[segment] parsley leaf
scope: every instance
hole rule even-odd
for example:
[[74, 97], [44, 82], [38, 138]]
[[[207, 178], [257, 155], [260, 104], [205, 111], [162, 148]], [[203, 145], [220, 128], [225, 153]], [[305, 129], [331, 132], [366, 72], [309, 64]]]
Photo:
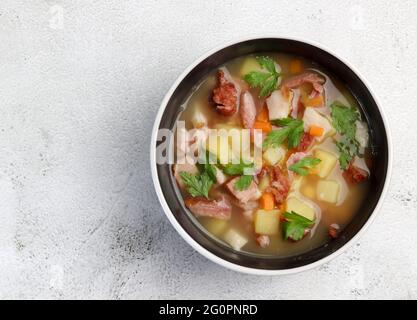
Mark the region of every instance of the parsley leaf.
[[253, 170], [253, 163], [247, 164], [240, 162], [242, 163], [236, 164], [227, 164], [223, 166], [223, 172], [228, 175], [240, 175], [247, 174], [249, 170]]
[[340, 153], [339, 158], [340, 167], [345, 171], [354, 157], [355, 154], [357, 154], [357, 145], [354, 143], [350, 143], [346, 141], [342, 137], [342, 140], [336, 142], [336, 145], [339, 150]]
[[208, 151], [206, 151], [205, 158], [205, 160], [203, 164], [198, 164], [200, 171], [207, 174], [213, 182], [214, 183], [218, 182], [217, 181], [216, 174], [217, 169], [214, 165], [210, 163], [210, 159], [215, 159], [215, 156]]
[[209, 177], [213, 182], [214, 183], [218, 182], [217, 181], [216, 174], [216, 170], [217, 170], [215, 166], [211, 164], [207, 163], [205, 164], [204, 165], [204, 171]]
[[241, 191], [246, 189], [250, 186], [253, 179], [253, 176], [251, 175], [242, 175], [235, 183], [234, 185], [235, 189]]
[[270, 79], [270, 74], [261, 72], [252, 71], [244, 76], [245, 81], [251, 85], [251, 87], [261, 87], [265, 81], [267, 81], [269, 77]]
[[201, 174], [193, 174], [184, 171], [179, 173], [183, 181], [187, 188], [187, 190], [193, 197], [202, 196], [208, 199], [209, 198], [208, 193], [210, 189], [213, 184], [213, 182], [207, 173], [205, 172]]
[[300, 120], [295, 120], [299, 122], [299, 123], [293, 126], [288, 136], [288, 148], [291, 149], [296, 147], [300, 144], [301, 138], [304, 132], [304, 126], [302, 121]]
[[289, 167], [288, 169], [295, 172], [300, 175], [304, 176], [308, 174], [309, 172], [308, 168], [309, 169], [315, 166], [321, 162], [321, 160], [317, 158], [310, 157], [306, 157], [290, 166]]
[[256, 57], [256, 59], [262, 68], [266, 70], [267, 72], [256, 71], [252, 71], [244, 76], [244, 80], [253, 88], [257, 87], [261, 88], [259, 95], [261, 97], [265, 97], [269, 95], [273, 91], [277, 88], [278, 80], [282, 73], [277, 72], [276, 70], [274, 61], [269, 57], [263, 56], [259, 56], [261, 57]]
[[310, 228], [314, 223], [314, 221], [308, 219], [298, 214], [293, 211], [289, 212], [286, 212], [282, 215], [285, 220], [283, 224], [284, 238], [285, 240], [290, 239], [297, 241], [301, 240], [304, 237], [306, 230]]
[[223, 166], [223, 172], [228, 175], [241, 175], [239, 179], [235, 182], [234, 186], [237, 190], [241, 191], [247, 189], [250, 185], [253, 179], [253, 175], [251, 175], [252, 171], [253, 173], [254, 163], [246, 164], [242, 162], [238, 164], [227, 164]]
[[297, 147], [300, 143], [302, 135], [304, 131], [304, 124], [302, 120], [290, 118], [284, 118], [282, 119], [273, 120], [272, 122], [277, 125], [282, 126], [282, 128], [277, 130], [273, 130], [269, 132], [264, 141], [263, 146], [265, 148], [272, 146], [278, 146], [284, 142], [287, 138], [288, 147], [289, 149]]
[[266, 97], [276, 89], [278, 81], [278, 77], [273, 77], [268, 79], [263, 83], [262, 88], [259, 94], [260, 97]]
[[359, 115], [357, 111], [354, 107], [349, 107], [335, 103], [332, 103], [331, 107], [331, 113], [334, 127], [340, 134], [345, 135], [353, 139], [355, 138], [356, 130], [356, 122], [359, 118]]
[[346, 170], [349, 164], [354, 157], [358, 154], [359, 150], [359, 144], [356, 138], [356, 121], [359, 120], [359, 112], [354, 108], [334, 103], [329, 107], [331, 108], [332, 124], [333, 126], [342, 137], [336, 144], [340, 152], [339, 160], [340, 166], [343, 170]]
[[263, 143], [263, 147], [266, 148], [271, 147], [269, 146], [277, 147], [283, 143], [287, 138], [291, 129], [288, 127], [284, 128], [270, 131], [265, 138], [264, 142]]
[[271, 73], [272, 73], [276, 72], [275, 65], [274, 61], [269, 57], [265, 56], [261, 56], [256, 58], [261, 67], [267, 70]]

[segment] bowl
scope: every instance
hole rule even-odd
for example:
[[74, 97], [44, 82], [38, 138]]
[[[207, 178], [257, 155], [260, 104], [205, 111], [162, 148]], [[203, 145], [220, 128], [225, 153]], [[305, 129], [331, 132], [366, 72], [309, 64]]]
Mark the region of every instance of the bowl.
[[[309, 269], [329, 261], [344, 251], [362, 235], [374, 219], [382, 204], [390, 178], [392, 158], [392, 148], [387, 120], [379, 103], [368, 83], [352, 65], [321, 45], [315, 44], [310, 41], [291, 38], [262, 37], [242, 40], [227, 44], [208, 52], [191, 64], [175, 81], [163, 100], [156, 117], [151, 137], [150, 160], [153, 182], [160, 203], [168, 219], [180, 235], [195, 249], [209, 259], [227, 268], [241, 272], [262, 275], [275, 275], [293, 273]], [[158, 141], [158, 133], [160, 129], [173, 129], [182, 105], [195, 84], [207, 74], [231, 59], [244, 55], [269, 51], [275, 51], [299, 55], [316, 62], [343, 81], [358, 102], [369, 127], [370, 141], [370, 149], [375, 159], [370, 180], [372, 192], [349, 224], [343, 229], [338, 238], [312, 250], [298, 255], [286, 257], [260, 257], [249, 253], [239, 252], [214, 240], [203, 230], [196, 226], [196, 219], [189, 214], [177, 192], [169, 163], [157, 163], [158, 148], [165, 140]]]

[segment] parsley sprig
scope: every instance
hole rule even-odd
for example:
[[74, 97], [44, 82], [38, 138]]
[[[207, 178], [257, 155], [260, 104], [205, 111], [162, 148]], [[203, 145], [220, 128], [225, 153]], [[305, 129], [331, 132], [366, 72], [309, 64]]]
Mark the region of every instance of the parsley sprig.
[[184, 171], [179, 173], [187, 189], [191, 196], [196, 197], [200, 196], [204, 197], [208, 199], [209, 197], [208, 193], [213, 183], [212, 179], [209, 176], [207, 172], [200, 174], [193, 174]]
[[188, 172], [179, 172], [180, 176], [186, 187], [191, 196], [195, 197], [200, 196], [204, 197], [208, 199], [209, 195], [208, 194], [213, 184], [217, 182], [216, 173], [217, 168], [214, 165], [210, 164], [210, 158], [214, 156], [207, 151], [205, 154], [205, 159], [204, 163], [198, 163], [197, 165], [200, 172], [199, 174], [192, 174]]
[[253, 176], [251, 175], [243, 175], [235, 182], [234, 186], [236, 190], [242, 191], [248, 189], [248, 188], [252, 182], [253, 178]]
[[341, 139], [336, 142], [336, 147], [337, 146], [340, 152], [339, 160], [340, 166], [343, 170], [346, 170], [349, 164], [354, 157], [358, 154], [359, 150], [359, 144], [356, 138], [356, 122], [359, 118], [359, 114], [356, 108], [352, 107], [345, 106], [337, 103], [333, 103], [330, 107], [331, 108], [332, 124], [336, 131], [341, 135]]
[[315, 222], [302, 216], [298, 214], [293, 211], [290, 212], [286, 212], [282, 215], [285, 220], [283, 224], [284, 240], [291, 239], [295, 241], [299, 241], [304, 237], [306, 230], [312, 227]]
[[264, 56], [260, 56], [256, 58], [260, 66], [267, 72], [256, 71], [252, 71], [244, 76], [244, 80], [253, 88], [257, 87], [261, 88], [259, 95], [261, 97], [265, 97], [269, 95], [273, 91], [277, 88], [279, 78], [281, 75], [281, 73], [277, 72], [274, 61], [270, 57]]
[[240, 175], [239, 179], [236, 181], [234, 185], [235, 189], [240, 191], [245, 190], [249, 187], [253, 179], [253, 175], [251, 174], [253, 171], [253, 167], [254, 167], [253, 163], [247, 164], [241, 162], [237, 164], [227, 164], [223, 166], [223, 172], [228, 175]]
[[208, 151], [206, 151], [205, 156], [205, 160], [203, 157], [203, 163], [198, 163], [198, 167], [200, 171], [200, 172], [207, 173], [207, 174], [213, 182], [214, 183], [218, 182], [217, 181], [216, 174], [217, 169], [214, 165], [210, 163], [212, 159], [212, 161], [217, 162], [217, 157]]
[[306, 157], [288, 167], [288, 169], [295, 172], [300, 175], [304, 176], [308, 174], [310, 169], [312, 168], [321, 162], [321, 160], [317, 158], [311, 157]]
[[302, 135], [304, 131], [304, 124], [302, 120], [290, 118], [284, 118], [271, 121], [275, 124], [282, 127], [282, 128], [275, 130], [270, 131], [266, 137], [263, 143], [263, 147], [267, 148], [271, 146], [277, 147], [283, 143], [287, 138], [287, 143], [289, 149], [297, 147], [300, 143]]
[[225, 174], [230, 175], [242, 175], [253, 169], [253, 163], [245, 163], [241, 161], [240, 163], [234, 164], [225, 164], [222, 169]]

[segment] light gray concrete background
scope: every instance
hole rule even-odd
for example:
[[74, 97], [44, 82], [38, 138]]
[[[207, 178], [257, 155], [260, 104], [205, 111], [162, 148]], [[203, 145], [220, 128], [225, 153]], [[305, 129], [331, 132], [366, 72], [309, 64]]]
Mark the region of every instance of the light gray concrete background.
[[[31, 1], [1, 0], [0, 5], [0, 298], [210, 298], [269, 298], [280, 299], [303, 298], [417, 298], [417, 153], [416, 149], [417, 35], [417, 2], [400, 0], [391, 6], [384, 1], [228, 1]], [[223, 269], [201, 256], [183, 241], [166, 219], [153, 190], [148, 161], [151, 126], [162, 98], [177, 76], [195, 59], [206, 51], [226, 41], [262, 33], [302, 37], [320, 42], [351, 61], [369, 80], [383, 104], [391, 125], [395, 151], [393, 176], [388, 196], [375, 222], [357, 244], [335, 260], [317, 269], [291, 276], [263, 277], [244, 275]]]

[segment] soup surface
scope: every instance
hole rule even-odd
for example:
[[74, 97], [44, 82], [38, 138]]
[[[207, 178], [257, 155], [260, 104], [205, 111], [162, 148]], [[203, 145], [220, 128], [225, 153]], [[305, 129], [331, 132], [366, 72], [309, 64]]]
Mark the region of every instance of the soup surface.
[[196, 219], [198, 226], [204, 229], [215, 239], [236, 250], [258, 255], [291, 256], [316, 248], [337, 237], [357, 212], [369, 191], [369, 177], [372, 160], [368, 151], [368, 128], [361, 115], [356, 101], [340, 79], [335, 78], [318, 65], [301, 57], [278, 53], [266, 52], [262, 54], [239, 57], [227, 63], [218, 70], [214, 70], [198, 83], [183, 106], [177, 124], [175, 142], [175, 162], [172, 171], [185, 205]]

